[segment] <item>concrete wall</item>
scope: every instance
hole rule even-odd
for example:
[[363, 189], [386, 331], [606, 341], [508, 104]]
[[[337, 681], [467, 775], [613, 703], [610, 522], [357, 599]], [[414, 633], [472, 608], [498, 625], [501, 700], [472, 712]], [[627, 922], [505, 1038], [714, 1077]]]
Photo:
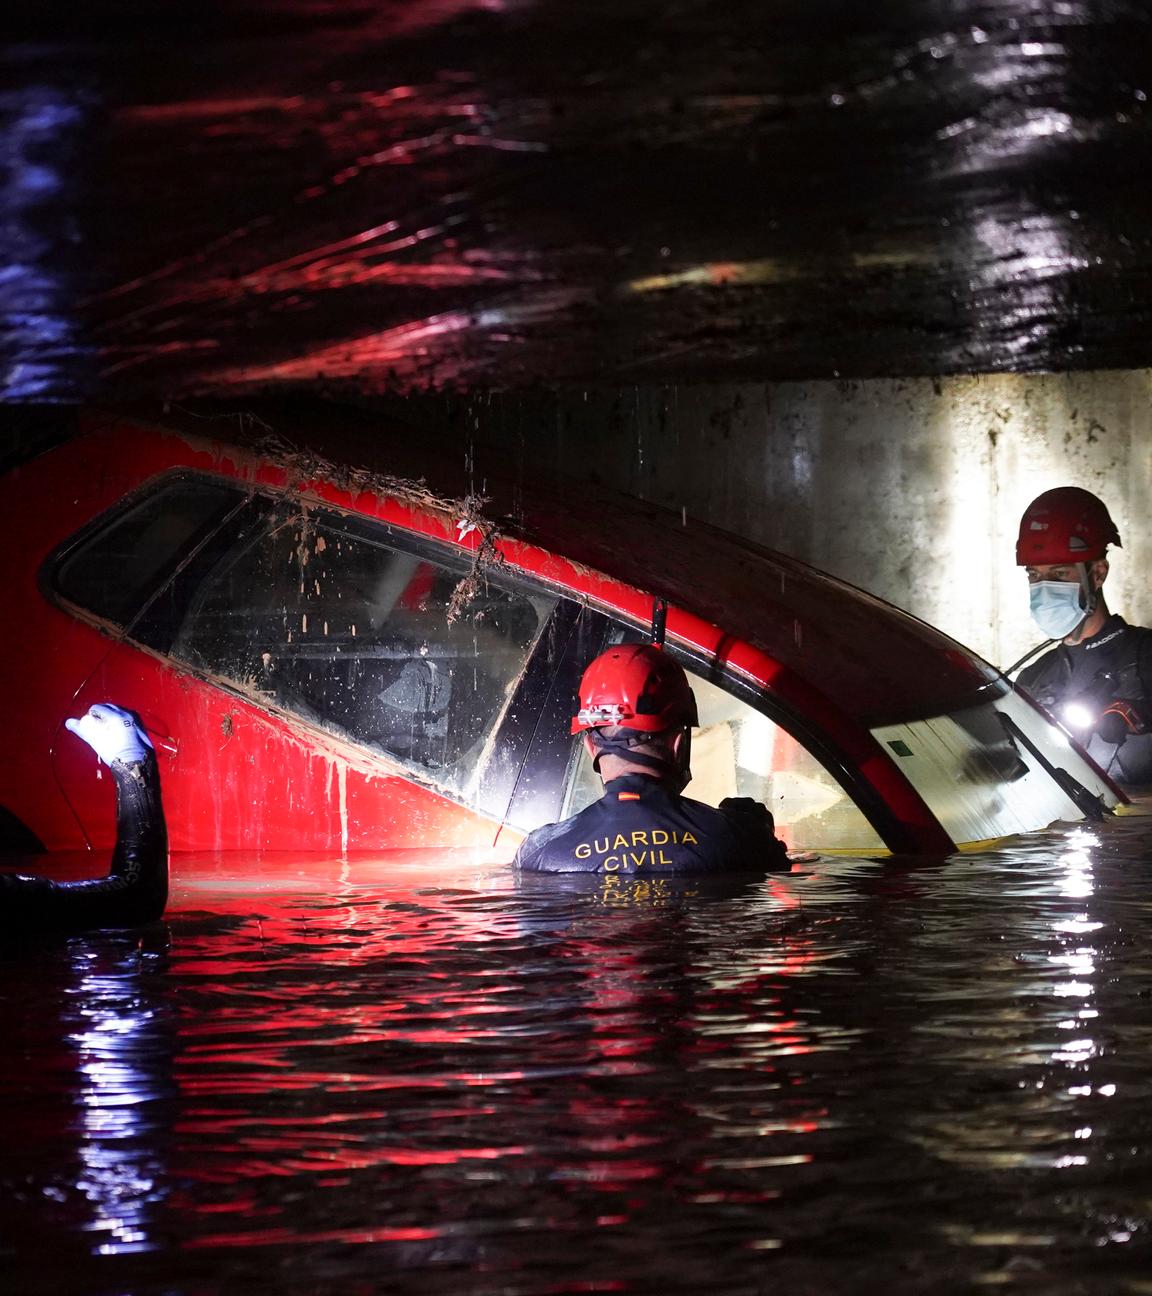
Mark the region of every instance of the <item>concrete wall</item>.
[[1040, 639], [1028, 616], [1025, 582], [1012, 557], [1019, 514], [1032, 496], [1052, 486], [1076, 483], [1103, 496], [1119, 527], [1125, 546], [1114, 553], [1108, 591], [1111, 606], [1132, 620], [1152, 625], [1152, 592], [1148, 587], [1152, 540], [1147, 501], [1152, 497], [1152, 370], [1051, 375], [1017, 375], [626, 390], [548, 397], [496, 396], [469, 403], [467, 420], [478, 442], [494, 441], [522, 456], [526, 476], [534, 469], [595, 477], [805, 559], [885, 598], [940, 627], [998, 664], [1008, 665]]

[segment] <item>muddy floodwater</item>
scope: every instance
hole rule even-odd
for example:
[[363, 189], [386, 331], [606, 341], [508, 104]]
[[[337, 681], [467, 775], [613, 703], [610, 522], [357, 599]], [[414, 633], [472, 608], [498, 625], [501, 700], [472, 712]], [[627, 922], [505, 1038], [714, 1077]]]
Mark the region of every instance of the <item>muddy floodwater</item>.
[[420, 1292], [940, 1292], [990, 1290], [1071, 1293], [1152, 1292], [1152, 909], [1149, 873], [1152, 820], [1127, 818], [1096, 828], [1053, 831], [996, 851], [919, 864], [821, 858], [791, 876], [720, 893], [675, 894], [667, 886], [567, 890], [549, 880], [522, 887], [506, 870], [267, 857], [258, 868], [227, 857], [176, 858], [177, 887], [166, 923], [142, 934], [96, 934], [0, 952], [3, 1037], [0, 1282], [7, 1293]]

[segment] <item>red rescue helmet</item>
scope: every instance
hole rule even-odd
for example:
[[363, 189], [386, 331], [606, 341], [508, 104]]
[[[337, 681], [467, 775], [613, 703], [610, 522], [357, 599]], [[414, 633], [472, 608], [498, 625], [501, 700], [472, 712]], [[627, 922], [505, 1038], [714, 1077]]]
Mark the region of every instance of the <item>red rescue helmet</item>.
[[1018, 566], [1038, 566], [1088, 562], [1105, 557], [1108, 544], [1121, 545], [1119, 534], [1103, 502], [1090, 492], [1076, 487], [1061, 487], [1044, 492], [1027, 507], [1021, 519], [1015, 559]]
[[580, 709], [570, 725], [572, 734], [605, 726], [620, 726], [646, 733], [656, 733], [683, 726], [695, 726], [698, 722], [696, 702], [683, 669], [661, 648], [649, 643], [623, 643], [609, 649], [593, 660], [584, 672], [579, 691]]

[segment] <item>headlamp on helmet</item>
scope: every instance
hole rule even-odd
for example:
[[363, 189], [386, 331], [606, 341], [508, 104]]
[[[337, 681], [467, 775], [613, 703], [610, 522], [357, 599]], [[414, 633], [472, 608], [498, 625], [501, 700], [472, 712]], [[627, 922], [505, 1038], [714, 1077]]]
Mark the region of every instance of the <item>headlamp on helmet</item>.
[[571, 724], [571, 733], [577, 733], [607, 726], [618, 726], [650, 734], [660, 733], [670, 729], [695, 726], [698, 722], [696, 702], [684, 671], [663, 649], [649, 643], [624, 643], [608, 649], [593, 661], [584, 672], [579, 691], [579, 709]]

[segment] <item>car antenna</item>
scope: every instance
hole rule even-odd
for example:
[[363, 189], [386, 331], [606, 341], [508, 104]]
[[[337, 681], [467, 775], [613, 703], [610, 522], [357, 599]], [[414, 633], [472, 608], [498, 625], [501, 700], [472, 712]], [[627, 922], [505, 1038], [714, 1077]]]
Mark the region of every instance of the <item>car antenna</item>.
[[667, 601], [657, 596], [653, 601], [652, 624], [652, 640], [654, 647], [664, 647], [667, 610]]

